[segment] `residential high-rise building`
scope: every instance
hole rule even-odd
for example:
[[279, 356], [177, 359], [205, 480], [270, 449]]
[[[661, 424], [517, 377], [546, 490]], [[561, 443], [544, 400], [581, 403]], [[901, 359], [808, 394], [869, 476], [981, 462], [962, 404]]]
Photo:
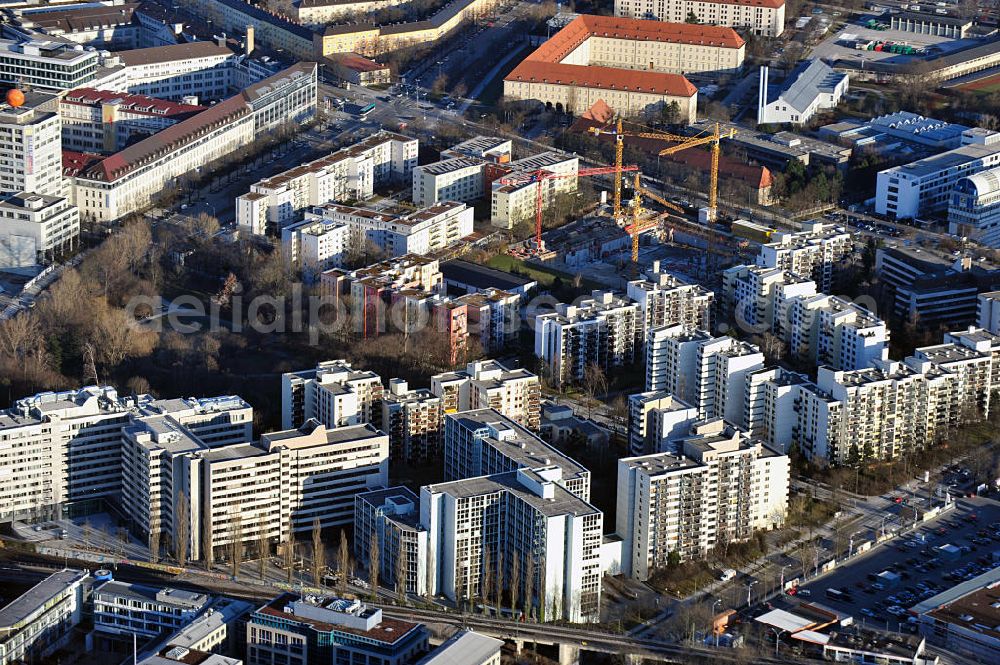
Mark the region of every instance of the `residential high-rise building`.
[[723, 272], [723, 291], [722, 306], [723, 314], [731, 318], [742, 331], [749, 334], [758, 334], [769, 331], [786, 340], [790, 334], [789, 305], [795, 298], [816, 296], [817, 292], [815, 281], [779, 268], [771, 268], [755, 265], [738, 265]]
[[355, 560], [362, 566], [367, 566], [371, 560], [372, 545], [377, 545], [379, 556], [379, 578], [385, 585], [399, 589], [401, 579], [407, 594], [426, 595], [428, 582], [428, 533], [420, 521], [420, 502], [416, 494], [404, 487], [391, 487], [358, 494], [355, 498], [353, 543]]
[[535, 355], [545, 362], [553, 381], [560, 385], [582, 381], [589, 366], [593, 365], [603, 370], [633, 363], [639, 358], [643, 340], [643, 331], [638, 304], [610, 292], [594, 291], [591, 298], [574, 305], [558, 303], [555, 312], [537, 315], [535, 319]]
[[319, 363], [316, 368], [283, 374], [281, 379], [282, 393], [282, 428], [287, 430], [298, 427], [313, 417], [330, 428], [351, 424], [372, 423], [378, 427], [382, 412], [381, 405], [383, 389], [380, 377], [373, 372], [353, 369], [345, 360], [332, 360]]
[[392, 379], [382, 401], [382, 411], [381, 424], [389, 438], [391, 459], [395, 462], [411, 463], [421, 463], [435, 460], [441, 457], [442, 449], [444, 408], [442, 398], [435, 395], [428, 389], [409, 389], [407, 382], [401, 379]]
[[534, 434], [514, 421], [491, 409], [479, 409], [447, 415], [445, 419], [444, 478], [449, 481], [505, 473], [524, 468], [548, 467], [560, 469], [556, 482], [585, 501], [590, 501], [590, 472], [583, 465], [561, 453]]
[[835, 270], [853, 255], [853, 242], [850, 234], [845, 228], [819, 222], [806, 222], [800, 232], [779, 232], [772, 235], [771, 241], [761, 246], [757, 259], [758, 265], [768, 268], [779, 268], [808, 278], [814, 281], [820, 291], [829, 292], [833, 285]]
[[666, 391], [697, 409], [701, 418], [724, 418], [730, 422], [742, 422], [746, 374], [763, 367], [764, 358], [759, 349], [751, 344], [727, 336], [713, 337], [707, 331], [686, 329], [682, 326], [652, 328], [648, 335], [647, 346], [646, 391]]
[[654, 261], [652, 268], [642, 279], [629, 281], [627, 285], [627, 296], [639, 305], [643, 330], [661, 326], [684, 325], [688, 327], [711, 330], [711, 311], [714, 299], [714, 293], [700, 285], [684, 283], [670, 273], [660, 269], [659, 261]]
[[747, 539], [757, 530], [773, 528], [782, 524], [787, 506], [789, 475], [789, 458], [751, 439], [743, 432], [717, 419], [695, 424], [690, 435], [680, 441], [678, 454], [663, 453], [620, 459], [618, 465], [617, 534], [623, 538], [622, 571], [638, 580], [646, 580], [656, 568], [665, 567], [674, 552], [680, 561], [702, 557], [717, 546]]
[[518, 583], [518, 597], [534, 608], [534, 614], [541, 621], [565, 619], [574, 622], [597, 621], [600, 613], [603, 513], [566, 488], [560, 466], [538, 466], [487, 476], [469, 478], [426, 486], [421, 489], [421, 521], [429, 533], [429, 559], [432, 563], [429, 592], [462, 601], [480, 597], [486, 588], [507, 590]]
[[274, 665], [278, 663], [301, 665], [308, 663], [378, 663], [382, 665], [405, 665], [417, 661], [428, 649], [428, 630], [421, 624], [383, 617], [381, 609], [368, 607], [358, 600], [284, 594], [265, 604], [250, 614], [246, 629], [246, 665]]
[[473, 410], [492, 409], [532, 431], [538, 431], [540, 423], [540, 399], [541, 389], [539, 377], [521, 368], [511, 369], [495, 360], [485, 360], [469, 363], [464, 369], [431, 376], [431, 392], [442, 399], [444, 414], [450, 414]]
[[697, 409], [665, 391], [652, 391], [630, 395], [629, 400], [629, 455], [636, 456], [666, 451], [672, 442], [687, 435], [692, 424], [699, 418]]
[[798, 429], [798, 415], [804, 389], [814, 389], [815, 385], [802, 375], [780, 368], [755, 370], [747, 375], [745, 402], [742, 426], [754, 439], [758, 439], [771, 448], [783, 453], [787, 453]]
[[789, 334], [787, 338], [790, 352], [794, 357], [818, 365], [824, 365], [837, 369], [851, 370], [869, 367], [874, 361], [887, 359], [890, 332], [885, 322], [863, 306], [840, 297], [821, 294], [815, 296], [794, 298], [789, 304]]

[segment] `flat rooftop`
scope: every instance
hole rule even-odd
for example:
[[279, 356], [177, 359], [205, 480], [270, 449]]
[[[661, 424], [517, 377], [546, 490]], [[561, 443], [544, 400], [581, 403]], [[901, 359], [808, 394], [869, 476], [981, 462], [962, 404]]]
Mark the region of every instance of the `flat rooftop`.
[[519, 473], [541, 484], [548, 483], [541, 470], [521, 469], [523, 470], [428, 485], [426, 489], [432, 492], [446, 494], [457, 499], [473, 498], [491, 494], [506, 493], [523, 501], [545, 516], [554, 517], [565, 515], [583, 516], [602, 513], [597, 508], [577, 496], [558, 483], [551, 482], [552, 496], [544, 498], [529, 489], [519, 478]]
[[440, 270], [446, 280], [475, 288], [477, 290], [493, 287], [503, 290], [522, 290], [537, 283], [529, 278], [459, 259], [454, 259], [440, 263]]
[[944, 170], [960, 167], [1000, 152], [1000, 143], [989, 145], [980, 145], [974, 144], [964, 146], [906, 164], [888, 169], [880, 173], [899, 174], [914, 178], [921, 178], [935, 175]]
[[0, 629], [15, 630], [22, 628], [19, 624], [24, 621], [69, 587], [87, 578], [89, 573], [85, 571], [66, 569], [52, 574], [21, 595], [0, 609]]

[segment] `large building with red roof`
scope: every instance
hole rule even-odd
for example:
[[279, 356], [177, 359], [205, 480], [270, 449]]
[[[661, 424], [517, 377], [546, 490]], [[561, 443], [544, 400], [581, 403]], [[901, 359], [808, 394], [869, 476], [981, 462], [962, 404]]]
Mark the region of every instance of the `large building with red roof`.
[[626, 115], [635, 115], [665, 104], [677, 103], [682, 119], [693, 123], [696, 114], [697, 90], [684, 75], [689, 73], [710, 74], [737, 73], [741, 70], [745, 55], [745, 41], [732, 28], [590, 15], [580, 15], [531, 54], [505, 78], [504, 95], [520, 99], [537, 99], [557, 109], [577, 114], [583, 113], [600, 98]]
[[758, 36], [777, 37], [784, 31], [785, 13], [785, 0], [615, 0], [614, 6], [615, 16], [682, 22], [688, 21], [691, 16], [695, 17], [700, 24], [705, 24], [745, 29]]

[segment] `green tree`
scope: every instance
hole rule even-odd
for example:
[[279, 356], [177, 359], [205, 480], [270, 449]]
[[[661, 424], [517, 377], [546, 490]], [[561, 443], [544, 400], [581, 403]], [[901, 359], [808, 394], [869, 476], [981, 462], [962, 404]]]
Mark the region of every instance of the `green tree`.
[[689, 10], [685, 22], [691, 24], [697, 24], [701, 22], [695, 14], [694, 14], [693, 10]]

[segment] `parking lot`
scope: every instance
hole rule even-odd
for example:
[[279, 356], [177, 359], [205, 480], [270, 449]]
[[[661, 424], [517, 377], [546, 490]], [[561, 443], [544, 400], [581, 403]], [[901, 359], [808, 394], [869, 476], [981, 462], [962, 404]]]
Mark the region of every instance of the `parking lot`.
[[[908, 534], [891, 539], [871, 552], [800, 588], [799, 595], [802, 600], [812, 600], [853, 616], [855, 621], [893, 630], [906, 629], [907, 610], [918, 602], [965, 580], [994, 568], [993, 553], [1000, 550], [1000, 503], [992, 499], [978, 497], [958, 500], [956, 507]], [[878, 577], [885, 570], [891, 574]]]
[[831, 61], [841, 59], [871, 62], [893, 58], [892, 62], [900, 63], [922, 58], [915, 56], [906, 56], [887, 52], [865, 51], [856, 50], [853, 45], [841, 40], [842, 35], [852, 35], [859, 39], [884, 42], [903, 43], [926, 50], [928, 55], [935, 55], [952, 51], [978, 43], [976, 39], [965, 39], [957, 40], [944, 37], [889, 29], [877, 30], [864, 27], [866, 21], [873, 18], [887, 24], [890, 18], [870, 15], [865, 15], [860, 18], [848, 23], [841, 29], [835, 31], [813, 48], [811, 57], [820, 58]]

